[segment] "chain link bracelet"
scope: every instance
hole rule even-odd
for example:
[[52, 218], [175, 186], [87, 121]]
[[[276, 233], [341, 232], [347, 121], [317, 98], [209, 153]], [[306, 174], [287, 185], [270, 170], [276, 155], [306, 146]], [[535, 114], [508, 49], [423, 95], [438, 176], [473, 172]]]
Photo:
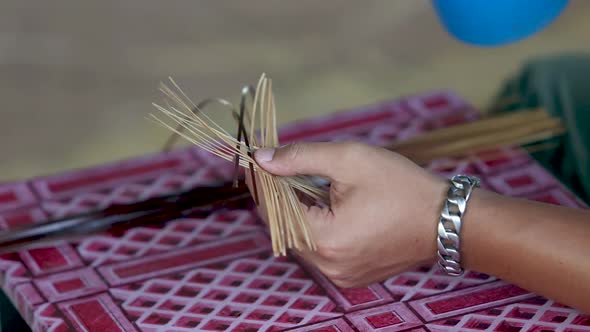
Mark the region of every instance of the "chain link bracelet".
[[461, 226], [467, 203], [474, 188], [479, 186], [480, 181], [477, 177], [462, 175], [456, 175], [450, 181], [450, 187], [447, 193], [447, 197], [444, 203], [438, 225], [438, 235], [437, 239], [438, 249], [438, 263], [447, 274], [454, 276], [459, 276], [463, 274], [463, 269], [461, 265], [460, 242]]

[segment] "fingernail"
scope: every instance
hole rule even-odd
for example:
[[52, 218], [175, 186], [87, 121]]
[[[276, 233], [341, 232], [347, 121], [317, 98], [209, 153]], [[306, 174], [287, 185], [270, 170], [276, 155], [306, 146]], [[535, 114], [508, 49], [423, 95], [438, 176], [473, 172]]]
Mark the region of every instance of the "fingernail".
[[275, 149], [263, 148], [259, 149], [255, 152], [255, 157], [258, 162], [270, 162], [273, 158], [275, 151]]

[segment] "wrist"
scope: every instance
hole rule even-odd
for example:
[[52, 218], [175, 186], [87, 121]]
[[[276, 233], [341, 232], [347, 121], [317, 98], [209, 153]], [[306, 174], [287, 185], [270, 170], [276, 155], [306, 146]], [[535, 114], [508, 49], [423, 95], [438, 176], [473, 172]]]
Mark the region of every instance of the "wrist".
[[495, 274], [495, 264], [499, 261], [495, 258], [503, 253], [510, 241], [511, 233], [505, 231], [509, 229], [510, 225], [506, 225], [506, 218], [501, 216], [502, 202], [506, 198], [494, 193], [480, 189], [476, 189], [472, 195], [470, 206], [464, 218], [464, 223], [462, 231], [462, 253], [464, 268], [482, 273]]
[[425, 197], [426, 206], [417, 208], [423, 210], [423, 216], [419, 219], [424, 221], [423, 226], [424, 231], [420, 233], [426, 241], [423, 252], [421, 263], [429, 264], [436, 263], [438, 255], [437, 238], [438, 236], [437, 229], [443, 203], [446, 198], [449, 187], [448, 179], [436, 176], [432, 180], [430, 185], [429, 196]]
[[485, 213], [487, 203], [486, 198], [487, 194], [484, 190], [476, 189], [472, 194], [470, 208], [466, 213], [464, 217], [464, 224], [462, 228], [462, 248], [461, 253], [463, 260], [464, 269], [479, 271], [481, 267], [479, 263], [481, 259], [477, 258], [479, 253], [480, 255], [485, 248], [482, 248], [482, 237], [479, 235], [483, 233], [481, 216]]

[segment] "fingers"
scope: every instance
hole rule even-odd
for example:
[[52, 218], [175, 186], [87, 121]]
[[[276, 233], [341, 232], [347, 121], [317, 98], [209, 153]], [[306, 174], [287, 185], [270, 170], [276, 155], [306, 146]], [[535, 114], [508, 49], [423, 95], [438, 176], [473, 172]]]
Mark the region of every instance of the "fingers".
[[[299, 204], [303, 210], [305, 219], [304, 222], [308, 225], [309, 234], [317, 246], [323, 237], [323, 233], [327, 231], [327, 227], [330, 223], [331, 213], [327, 207], [320, 207], [315, 205], [307, 206], [301, 202]], [[306, 244], [305, 235], [301, 232], [296, 235], [298, 243], [303, 244]], [[312, 253], [312, 251], [304, 246], [298, 249], [292, 248], [298, 251], [302, 254]], [[297, 223], [293, 219], [291, 223]]]
[[[328, 178], [333, 182], [339, 182], [354, 183], [353, 179], [360, 174], [358, 167], [350, 167], [355, 164], [351, 161], [357, 161], [368, 160], [362, 156], [372, 149], [367, 146], [356, 143], [298, 143], [275, 149], [260, 149], [255, 152], [255, 158], [258, 165], [263, 169], [274, 175], [283, 176], [308, 175], [316, 175]], [[331, 208], [316, 206], [300, 200], [310, 232], [316, 242], [324, 238], [323, 234], [328, 233], [334, 217]], [[310, 252], [305, 252], [302, 256], [315, 257], [311, 260], [317, 260], [323, 258]], [[264, 199], [260, 196], [259, 212], [265, 212]], [[246, 179], [251, 191], [252, 189], [252, 180], [247, 174]], [[323, 265], [321, 261], [315, 261], [313, 265]], [[268, 219], [261, 215], [261, 217], [268, 223]]]
[[[311, 234], [317, 234], [317, 232], [321, 231], [322, 225], [326, 225], [328, 220], [332, 215], [330, 208], [324, 205], [320, 206], [314, 204], [317, 203], [310, 198], [298, 192], [295, 193], [298, 195], [299, 204], [304, 214], [306, 222], [310, 228]], [[265, 197], [262, 193], [262, 189], [259, 184], [257, 188], [259, 201], [258, 202], [257, 210], [260, 217], [267, 226], [269, 223], [267, 204]], [[245, 182], [250, 192], [254, 195], [253, 179], [250, 173], [246, 171], [245, 178]], [[260, 182], [258, 175], [255, 174], [255, 180]], [[302, 237], [300, 241], [304, 242]]]
[[362, 154], [363, 149], [370, 149], [358, 143], [341, 143], [323, 142], [321, 143], [297, 143], [274, 149], [260, 149], [255, 152], [255, 159], [260, 166], [267, 171], [273, 174], [283, 176], [306, 175], [316, 175], [326, 177], [335, 181], [352, 176], [356, 173], [352, 170], [347, 161], [358, 159], [359, 154]]

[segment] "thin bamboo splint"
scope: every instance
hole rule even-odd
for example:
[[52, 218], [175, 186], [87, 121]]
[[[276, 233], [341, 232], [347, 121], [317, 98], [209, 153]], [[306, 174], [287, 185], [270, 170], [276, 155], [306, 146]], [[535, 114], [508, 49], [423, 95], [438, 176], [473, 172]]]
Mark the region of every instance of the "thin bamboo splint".
[[228, 161], [237, 161], [238, 165], [245, 168], [253, 167], [258, 194], [262, 197], [261, 206], [266, 216], [271, 235], [273, 252], [277, 255], [285, 255], [289, 248], [315, 250], [316, 246], [305, 217], [305, 208], [300, 202], [298, 195], [303, 194], [314, 201], [326, 203], [327, 193], [324, 189], [312, 185], [310, 180], [303, 177], [283, 177], [275, 176], [258, 167], [252, 157], [252, 151], [261, 148], [271, 148], [279, 146], [277, 127], [276, 109], [271, 80], [262, 74], [255, 91], [253, 106], [243, 117], [239, 126], [244, 129], [249, 146], [243, 141], [235, 138], [217, 124], [191, 101], [174, 81], [170, 79], [172, 88], [162, 84], [160, 89], [166, 97], [165, 106], [154, 104], [157, 109], [169, 118], [178, 127], [175, 127], [153, 115], [152, 118], [167, 128], [180, 135], [192, 143], [213, 154]]

